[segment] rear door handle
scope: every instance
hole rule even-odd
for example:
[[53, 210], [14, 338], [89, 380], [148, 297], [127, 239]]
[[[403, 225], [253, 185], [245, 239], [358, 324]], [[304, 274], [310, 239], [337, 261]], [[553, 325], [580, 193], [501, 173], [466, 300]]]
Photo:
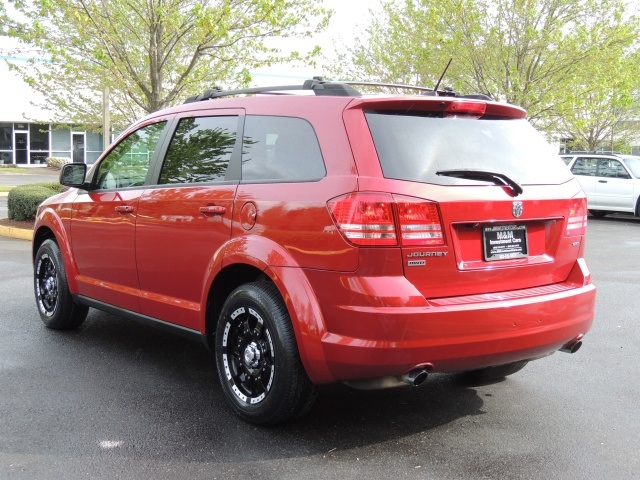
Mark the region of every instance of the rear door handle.
[[598, 180], [599, 183], [608, 183], [608, 181], [604, 180]]
[[220, 215], [226, 213], [226, 207], [213, 205], [214, 206], [201, 206], [199, 209], [200, 212], [206, 215]]
[[134, 211], [134, 207], [133, 206], [125, 205], [115, 206], [115, 210], [120, 213], [131, 213]]

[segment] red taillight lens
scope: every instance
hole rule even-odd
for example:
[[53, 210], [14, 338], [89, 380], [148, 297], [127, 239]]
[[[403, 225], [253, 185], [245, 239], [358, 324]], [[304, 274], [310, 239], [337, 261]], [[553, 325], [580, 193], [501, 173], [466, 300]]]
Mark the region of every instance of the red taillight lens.
[[400, 235], [400, 242], [402, 246], [433, 246], [444, 245], [444, 235], [439, 213], [436, 203], [411, 197], [400, 196], [383, 193], [368, 193], [352, 193], [339, 197], [328, 202], [329, 209], [342, 234], [351, 242], [357, 245], [368, 246], [398, 246], [397, 230]]
[[586, 198], [574, 200], [571, 205], [567, 222], [565, 234], [567, 236], [583, 235], [586, 233], [587, 219], [587, 209]]
[[462, 116], [475, 117], [477, 118], [485, 114], [486, 109], [486, 104], [481, 102], [473, 102], [453, 101], [448, 105], [446, 106], [444, 112], [446, 116]]
[[401, 237], [401, 243], [405, 246], [433, 246], [444, 245], [444, 236], [440, 217], [436, 203], [409, 197], [397, 196], [393, 196], [396, 203]]
[[329, 208], [341, 232], [348, 240], [357, 245], [370, 246], [390, 246], [397, 245], [396, 231], [392, 208], [392, 197], [388, 194], [364, 193], [353, 193], [328, 201]]

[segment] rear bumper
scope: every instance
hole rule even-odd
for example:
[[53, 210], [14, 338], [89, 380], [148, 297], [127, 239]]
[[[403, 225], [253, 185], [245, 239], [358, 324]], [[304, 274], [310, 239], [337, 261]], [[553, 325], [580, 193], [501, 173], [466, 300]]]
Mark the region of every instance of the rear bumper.
[[[534, 359], [553, 353], [572, 340], [588, 331], [593, 321], [596, 287], [588, 282], [589, 276], [583, 261], [575, 265], [584, 275], [586, 285], [569, 282], [546, 287], [494, 294], [426, 301], [422, 296], [422, 305], [416, 305], [415, 297], [405, 296], [407, 306], [356, 305], [358, 298], [351, 297], [355, 302], [345, 303], [328, 307], [329, 300], [320, 298], [327, 329], [321, 340], [324, 357], [332, 381], [351, 381], [401, 375], [419, 365], [430, 364], [433, 372], [449, 372], [470, 370], [522, 360]], [[371, 297], [383, 304], [382, 297]], [[575, 271], [570, 278], [575, 281]]]

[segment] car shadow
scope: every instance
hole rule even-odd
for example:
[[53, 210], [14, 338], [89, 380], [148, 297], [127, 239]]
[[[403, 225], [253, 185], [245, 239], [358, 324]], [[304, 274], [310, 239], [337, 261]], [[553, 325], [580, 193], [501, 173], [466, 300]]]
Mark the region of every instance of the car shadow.
[[[42, 329], [38, 350], [47, 360], [55, 385], [43, 385], [43, 389], [65, 389], [71, 397], [65, 399], [81, 418], [92, 418], [88, 432], [82, 424], [60, 426], [84, 437], [96, 436], [96, 441], [68, 448], [56, 438], [60, 432], [46, 423], [38, 427], [53, 450], [73, 448], [75, 454], [90, 453], [96, 449], [100, 438], [112, 438], [122, 443], [112, 454], [152, 452], [154, 456], [168, 456], [193, 461], [205, 461], [223, 458], [227, 461], [256, 461], [323, 454], [332, 454], [433, 430], [465, 417], [482, 415], [483, 400], [476, 390], [461, 383], [455, 375], [434, 374], [422, 386], [368, 391], [356, 390], [339, 384], [320, 387], [317, 402], [308, 415], [297, 421], [274, 427], [261, 427], [244, 422], [233, 414], [218, 383], [213, 354], [202, 345], [92, 309], [88, 319], [78, 331], [58, 332]], [[75, 365], [63, 388], [54, 374], [69, 365]], [[254, 447], [246, 448], [248, 440]]]
[[625, 223], [640, 224], [640, 217], [637, 217], [630, 214], [618, 213], [613, 213], [607, 215], [603, 217], [597, 217], [589, 214], [588, 218], [588, 222], [606, 222]]

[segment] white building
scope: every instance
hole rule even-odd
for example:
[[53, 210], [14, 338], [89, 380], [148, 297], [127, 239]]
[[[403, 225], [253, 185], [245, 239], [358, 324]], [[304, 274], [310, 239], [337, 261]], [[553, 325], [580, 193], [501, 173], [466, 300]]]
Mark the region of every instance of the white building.
[[96, 161], [102, 151], [102, 134], [72, 127], [61, 118], [56, 118], [55, 112], [50, 112], [34, 106], [33, 103], [40, 103], [41, 97], [24, 83], [20, 77], [9, 69], [6, 62], [25, 62], [26, 58], [0, 56], [0, 165], [13, 164], [24, 166], [46, 166], [45, 158], [53, 156], [68, 158], [75, 162], [82, 162], [90, 164]]

